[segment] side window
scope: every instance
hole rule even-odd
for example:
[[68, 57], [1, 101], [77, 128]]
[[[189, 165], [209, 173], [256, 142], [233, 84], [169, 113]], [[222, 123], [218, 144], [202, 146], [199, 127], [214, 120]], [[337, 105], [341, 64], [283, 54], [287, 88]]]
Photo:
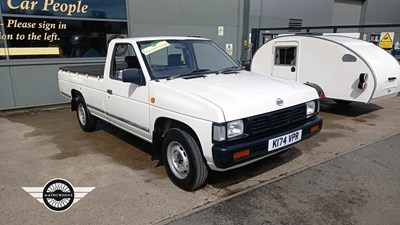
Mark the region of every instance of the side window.
[[116, 44], [114, 50], [111, 65], [110, 77], [111, 79], [122, 80], [122, 73], [124, 69], [132, 68], [136, 68], [141, 69], [141, 67], [136, 54], [132, 45], [127, 43], [123, 43], [119, 44]]
[[342, 57], [342, 61], [345, 62], [357, 62], [357, 58], [353, 55], [350, 54], [346, 54]]
[[275, 65], [296, 65], [296, 53], [297, 47], [294, 47], [287, 46], [283, 47], [276, 47], [275, 50]]

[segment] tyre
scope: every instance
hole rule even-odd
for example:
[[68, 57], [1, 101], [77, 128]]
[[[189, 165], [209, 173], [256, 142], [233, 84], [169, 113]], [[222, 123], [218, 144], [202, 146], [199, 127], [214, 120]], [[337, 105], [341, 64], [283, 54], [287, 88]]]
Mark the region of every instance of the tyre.
[[177, 128], [173, 128], [166, 133], [164, 137], [162, 150], [163, 154], [163, 160], [167, 174], [173, 183], [180, 188], [186, 191], [194, 191], [200, 188], [204, 185], [208, 175], [208, 169], [204, 161], [200, 148], [192, 136], [184, 130]]
[[336, 99], [334, 99], [335, 102], [340, 105], [347, 105], [353, 102], [349, 101]]
[[76, 103], [77, 105], [77, 111], [76, 109], [77, 114], [77, 118], [80, 126], [83, 130], [87, 132], [91, 132], [95, 130], [96, 128], [97, 123], [97, 119], [92, 115], [91, 114], [87, 107], [83, 97], [78, 95]]

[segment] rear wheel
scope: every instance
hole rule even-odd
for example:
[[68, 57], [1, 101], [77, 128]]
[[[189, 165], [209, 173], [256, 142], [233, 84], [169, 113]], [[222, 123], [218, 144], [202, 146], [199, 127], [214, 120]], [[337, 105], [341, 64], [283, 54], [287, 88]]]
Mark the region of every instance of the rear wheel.
[[91, 114], [87, 107], [83, 97], [78, 95], [76, 103], [77, 105], [77, 117], [80, 127], [85, 131], [90, 132], [95, 130], [96, 128], [97, 123], [97, 119], [92, 115]]
[[177, 128], [173, 128], [166, 133], [163, 142], [163, 159], [167, 174], [173, 183], [180, 188], [186, 191], [195, 191], [204, 185], [208, 175], [208, 169], [203, 159], [200, 148], [192, 136], [184, 130]]

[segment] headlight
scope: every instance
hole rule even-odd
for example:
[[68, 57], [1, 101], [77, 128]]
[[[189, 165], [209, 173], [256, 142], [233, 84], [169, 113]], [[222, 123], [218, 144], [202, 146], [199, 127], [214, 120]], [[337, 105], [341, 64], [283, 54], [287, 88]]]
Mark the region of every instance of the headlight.
[[242, 120], [235, 120], [237, 121], [228, 122], [227, 125], [227, 137], [230, 138], [236, 137], [242, 135], [244, 130], [244, 124]]
[[306, 103], [307, 111], [306, 109], [307, 114], [306, 114], [308, 119], [310, 117], [316, 112], [316, 105], [315, 101], [311, 101]]

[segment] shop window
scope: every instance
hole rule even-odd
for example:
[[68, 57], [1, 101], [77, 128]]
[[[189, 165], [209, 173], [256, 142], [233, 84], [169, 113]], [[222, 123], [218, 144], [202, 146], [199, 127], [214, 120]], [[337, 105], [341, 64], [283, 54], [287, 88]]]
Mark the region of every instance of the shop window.
[[3, 40], [0, 40], [0, 60], [5, 59], [6, 59], [6, 52], [5, 45]]
[[79, 1], [75, 0], [51, 1], [8, 1], [2, 0], [0, 3], [1, 8], [0, 17], [1, 31], [0, 37], [3, 44], [0, 43], [0, 48], [4, 46], [8, 47], [2, 52], [10, 59], [60, 58], [93, 58], [106, 56], [108, 43], [112, 37], [124, 37], [128, 36], [128, 31], [126, 5], [126, 0], [85, 0]]
[[283, 47], [276, 47], [275, 50], [275, 65], [295, 65], [296, 63], [296, 47], [290, 47], [287, 46]]
[[[127, 22], [112, 22], [104, 21], [70, 20], [30, 18], [10, 17], [4, 17], [4, 21], [6, 34], [10, 34], [13, 36], [7, 40], [7, 45], [10, 50], [14, 48], [35, 48], [54, 49], [56, 50], [48, 54], [39, 54], [35, 52], [23, 54], [12, 54], [10, 51], [10, 59], [45, 58], [82, 58], [105, 57], [107, 53], [108, 40], [112, 35], [119, 34], [127, 34]], [[9, 24], [17, 21], [22, 22], [28, 27], [30, 23], [31, 28], [22, 29]]]
[[4, 35], [3, 22], [1, 15], [1, 11], [0, 13], [0, 60], [5, 59], [6, 59], [6, 53], [5, 44], [5, 40], [7, 37], [7, 36], [5, 33]]
[[35, 6], [31, 3], [27, 6], [22, 3], [24, 1], [17, 1], [15, 0], [11, 1], [1, 0], [0, 3], [3, 14], [14, 14], [33, 16], [31, 15], [40, 16], [53, 16], [58, 18], [63, 17], [86, 18], [113, 19], [127, 20], [126, 5], [125, 0], [89, 0], [79, 1], [75, 0], [49, 1], [36, 1]]

